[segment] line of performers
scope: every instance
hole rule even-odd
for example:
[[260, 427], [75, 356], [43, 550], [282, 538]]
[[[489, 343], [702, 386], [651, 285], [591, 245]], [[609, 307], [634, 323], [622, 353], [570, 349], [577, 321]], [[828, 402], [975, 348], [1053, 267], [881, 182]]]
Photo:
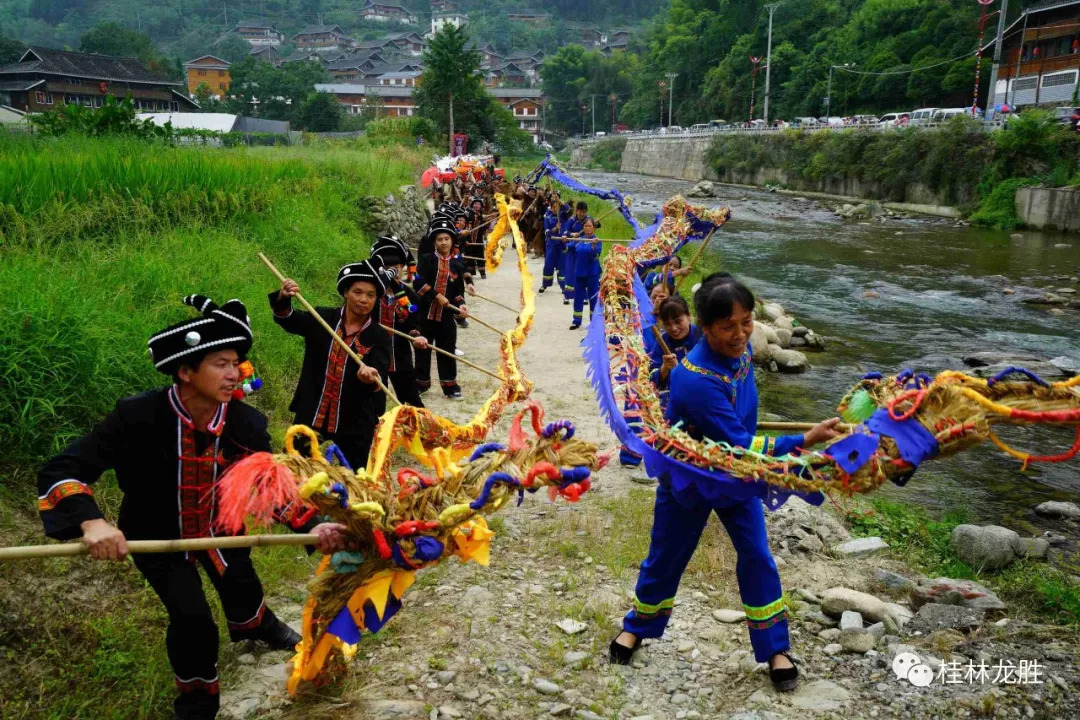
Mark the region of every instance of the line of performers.
[[[147, 342], [151, 362], [169, 381], [162, 387], [119, 400], [105, 419], [42, 466], [38, 475], [38, 508], [46, 535], [59, 540], [81, 540], [95, 559], [123, 560], [128, 554], [127, 541], [211, 537], [217, 534], [215, 483], [234, 462], [255, 452], [272, 451], [266, 416], [243, 402], [251, 371], [247, 358], [254, 342], [247, 308], [237, 299], [219, 305], [201, 294], [183, 298], [197, 315], [153, 334]], [[387, 402], [376, 381], [390, 382], [401, 401], [421, 406], [421, 396], [430, 386], [431, 345], [447, 351], [438, 360], [439, 380], [446, 397], [461, 398], [455, 361], [457, 320], [469, 316], [464, 300], [473, 283], [474, 257], [489, 204], [479, 195], [465, 207], [455, 203], [440, 204], [420, 245], [418, 261], [403, 241], [391, 236], [378, 238], [369, 258], [342, 266], [335, 277], [341, 305], [315, 309], [338, 337], [364, 360], [361, 368], [310, 314], [292, 308], [299, 286], [288, 278], [267, 295], [273, 319], [284, 331], [303, 339], [303, 365], [290, 408], [297, 424], [306, 424], [337, 445], [352, 468], [365, 465], [377, 420]], [[755, 299], [748, 289], [727, 273], [707, 278], [694, 295], [695, 326], [686, 300], [669, 296], [677, 268], [673, 262], [657, 273], [652, 295], [665, 342], [652, 342], [654, 381], [664, 392], [668, 419], [695, 435], [778, 455], [834, 437], [835, 417], [803, 436], [768, 438], [756, 435], [757, 400], [749, 345]], [[777, 569], [768, 548], [761, 502], [687, 503], [660, 477], [649, 556], [642, 565], [634, 605], [609, 651], [612, 661], [627, 664], [643, 638], [661, 636], [672, 610], [677, 586], [711, 512], [718, 512], [738, 552], [737, 574], [755, 654], [781, 689], [793, 687], [798, 673], [790, 659], [786, 617]], [[209, 720], [219, 710], [218, 630], [201, 583], [200, 566], [221, 599], [230, 641], [258, 640], [275, 649], [293, 648], [301, 637], [268, 608], [247, 549], [136, 555], [133, 561], [169, 614], [165, 645], [179, 691], [173, 709], [180, 720]], [[545, 238], [545, 268], [550, 260], [547, 243], [556, 232], [576, 234], [573, 273], [563, 264], [545, 272], [545, 290], [559, 278], [575, 290], [577, 326], [584, 300], [595, 300], [596, 254], [586, 207], [580, 204], [572, 211], [551, 196], [544, 220], [555, 219]], [[346, 548], [346, 528], [292, 506], [277, 510], [275, 517], [293, 531], [317, 534], [319, 551], [330, 554]], [[115, 525], [106, 519], [94, 496], [94, 484], [111, 469], [124, 496]], [[623, 463], [641, 462], [626, 454]]]

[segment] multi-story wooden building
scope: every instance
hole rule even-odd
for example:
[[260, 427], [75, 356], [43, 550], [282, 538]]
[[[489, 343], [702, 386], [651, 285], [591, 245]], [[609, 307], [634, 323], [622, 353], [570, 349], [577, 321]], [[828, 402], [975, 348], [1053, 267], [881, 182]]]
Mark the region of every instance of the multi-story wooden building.
[[338, 25], [317, 25], [306, 27], [300, 32], [292, 36], [291, 40], [298, 51], [335, 49], [346, 50], [351, 49], [355, 44], [353, 40], [346, 35]]
[[188, 93], [193, 96], [200, 84], [206, 84], [212, 94], [220, 98], [226, 96], [231, 81], [229, 70], [231, 63], [211, 55], [206, 55], [184, 63], [187, 80]]
[[359, 12], [360, 17], [370, 21], [383, 22], [396, 22], [413, 25], [417, 24], [418, 20], [417, 16], [399, 5], [388, 3], [379, 3], [367, 0]]
[[[1080, 0], [1049, 0], [1026, 9], [1008, 28], [1004, 34], [1003, 49], [996, 86], [993, 90], [993, 105], [1006, 104], [1015, 107], [1030, 105], [1059, 105], [1076, 104], [1080, 71]], [[984, 57], [993, 45], [993, 40], [984, 51]]]
[[542, 91], [538, 88], [507, 88], [492, 88], [488, 90], [500, 103], [512, 111], [521, 129], [531, 134], [535, 143], [540, 142], [543, 129], [542, 123], [543, 115], [544, 97]]
[[108, 94], [121, 98], [132, 98], [137, 109], [148, 111], [178, 111], [199, 109], [185, 91], [185, 84], [150, 70], [135, 59], [56, 50], [31, 45], [23, 54], [18, 62], [0, 67], [0, 105], [8, 105], [24, 112], [43, 112], [64, 104], [76, 104], [99, 108]]
[[254, 46], [269, 46], [276, 47], [281, 45], [284, 40], [283, 34], [275, 29], [273, 24], [261, 21], [242, 21], [229, 31], [238, 35]]

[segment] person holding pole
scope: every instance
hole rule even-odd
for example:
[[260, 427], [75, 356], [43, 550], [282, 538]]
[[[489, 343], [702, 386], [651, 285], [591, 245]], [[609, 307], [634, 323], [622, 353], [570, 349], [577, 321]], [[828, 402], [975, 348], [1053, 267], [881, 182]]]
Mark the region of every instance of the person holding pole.
[[[420, 298], [421, 333], [435, 346], [449, 354], [439, 354], [437, 365], [440, 382], [445, 396], [453, 400], [461, 400], [463, 396], [457, 377], [457, 362], [452, 356], [456, 350], [457, 328], [455, 321], [456, 313], [467, 318], [468, 312], [464, 304], [465, 288], [473, 289], [472, 277], [462, 262], [451, 255], [457, 236], [454, 225], [445, 221], [433, 221], [428, 231], [436, 253], [420, 256], [414, 288]], [[421, 395], [431, 388], [431, 350], [416, 349], [416, 366], [417, 382]], [[460, 313], [449, 307], [457, 305]]]
[[[413, 356], [413, 348], [428, 350], [428, 340], [421, 335], [418, 316], [419, 298], [408, 284], [407, 268], [415, 265], [411, 252], [397, 236], [379, 237], [372, 249], [372, 260], [379, 263], [394, 276], [390, 283], [390, 287], [380, 301], [380, 324], [388, 329], [400, 331], [411, 337], [412, 341], [395, 334], [392, 339], [393, 351], [390, 356], [389, 375], [394, 390], [400, 402], [420, 408], [424, 407], [417, 385]], [[378, 415], [385, 411], [385, 402]]]
[[[118, 400], [114, 410], [95, 427], [41, 467], [38, 476], [38, 507], [46, 536], [59, 540], [81, 539], [94, 559], [124, 560], [128, 555], [128, 541], [203, 538], [227, 534], [215, 526], [216, 482], [230, 465], [254, 452], [271, 452], [266, 416], [233, 397], [241, 378], [239, 367], [253, 346], [246, 307], [236, 299], [219, 306], [203, 295], [190, 295], [183, 302], [199, 311], [199, 316], [161, 330], [149, 339], [149, 352], [156, 369], [172, 379], [171, 385]], [[169, 619], [165, 643], [179, 693], [174, 703], [175, 717], [184, 720], [215, 718], [219, 707], [217, 664], [219, 634], [197, 570], [201, 566], [220, 598], [231, 641], [259, 640], [276, 650], [292, 649], [301, 638], [265, 605], [261, 583], [250, 561], [249, 548], [133, 555], [134, 564], [164, 604]], [[328, 553], [344, 548], [344, 526], [282, 511], [277, 517], [295, 530], [319, 535], [319, 549]], [[95, 500], [92, 487], [105, 471], [113, 469], [123, 496], [116, 525], [109, 523]]]
[[269, 293], [269, 301], [277, 324], [287, 332], [304, 338], [304, 357], [299, 381], [290, 408], [295, 414], [295, 423], [307, 425], [339, 447], [352, 468], [365, 467], [378, 418], [385, 401], [377, 384], [386, 381], [392, 350], [391, 336], [380, 328], [377, 307], [386, 290], [387, 274], [366, 260], [341, 267], [338, 274], [337, 289], [344, 302], [340, 307], [316, 307], [315, 311], [333, 331], [365, 364], [361, 367], [310, 313], [293, 311], [292, 300], [301, 290], [296, 282], [286, 277], [279, 290]]
[[573, 243], [575, 247], [575, 286], [573, 317], [570, 330], [579, 329], [582, 325], [584, 308], [587, 299], [590, 309], [590, 319], [597, 302], [600, 276], [602, 271], [599, 258], [602, 251], [602, 244], [596, 239], [594, 219], [587, 216], [582, 222], [582, 232], [579, 240]]
[[569, 205], [562, 202], [558, 193], [552, 193], [549, 199], [548, 208], [543, 218], [543, 223], [545, 238], [545, 263], [543, 268], [542, 283], [539, 293], [543, 293], [557, 281], [561, 291], [565, 286], [566, 277], [560, 262], [563, 250], [562, 242], [553, 238], [561, 234], [562, 223], [567, 219], [570, 213]]
[[[576, 262], [576, 243], [564, 239], [562, 261], [562, 272], [565, 282], [563, 289], [564, 305], [568, 305], [575, 298]], [[578, 201], [575, 207], [574, 214], [564, 222], [562, 236], [566, 238], [575, 238], [581, 234], [588, 211], [588, 204], [583, 201]]]

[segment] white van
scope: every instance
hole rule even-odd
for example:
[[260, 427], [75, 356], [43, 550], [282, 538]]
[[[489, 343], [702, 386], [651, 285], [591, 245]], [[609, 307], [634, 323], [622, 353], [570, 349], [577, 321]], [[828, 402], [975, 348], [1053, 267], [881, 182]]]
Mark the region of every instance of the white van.
[[971, 115], [971, 107], [965, 107], [963, 108], [957, 108], [939, 109], [933, 116], [933, 122], [937, 123], [946, 121], [956, 116], [963, 115], [970, 117]]
[[909, 122], [911, 113], [907, 112], [901, 112], [899, 113], [887, 113], [881, 117], [878, 123], [879, 125], [889, 127], [899, 127], [906, 126]]
[[940, 108], [923, 108], [915, 110], [911, 114], [909, 124], [913, 126], [928, 124], [932, 121], [934, 113], [936, 113]]

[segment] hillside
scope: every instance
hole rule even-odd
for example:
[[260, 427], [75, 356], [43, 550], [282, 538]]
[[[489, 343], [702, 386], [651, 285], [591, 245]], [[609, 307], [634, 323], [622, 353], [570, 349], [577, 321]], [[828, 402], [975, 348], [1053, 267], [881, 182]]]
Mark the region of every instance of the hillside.
[[[82, 34], [99, 23], [114, 22], [146, 33], [167, 56], [183, 61], [210, 51], [223, 34], [240, 20], [261, 20], [273, 23], [287, 38], [310, 24], [337, 24], [358, 41], [405, 30], [427, 31], [430, 27], [431, 5], [427, 0], [394, 0], [418, 17], [418, 25], [389, 24], [363, 20], [358, 12], [363, 3], [358, 0], [261, 0], [257, 2], [194, 0], [0, 0], [0, 34], [30, 44], [77, 48]], [[466, 0], [456, 3], [457, 9], [468, 13], [477, 38], [505, 50], [539, 47], [553, 51], [576, 23], [596, 23], [624, 27], [652, 16], [665, 4], [650, 0], [556, 0], [544, 3], [524, 0]], [[524, 11], [548, 13], [550, 17], [534, 24], [507, 21], [507, 13]]]

